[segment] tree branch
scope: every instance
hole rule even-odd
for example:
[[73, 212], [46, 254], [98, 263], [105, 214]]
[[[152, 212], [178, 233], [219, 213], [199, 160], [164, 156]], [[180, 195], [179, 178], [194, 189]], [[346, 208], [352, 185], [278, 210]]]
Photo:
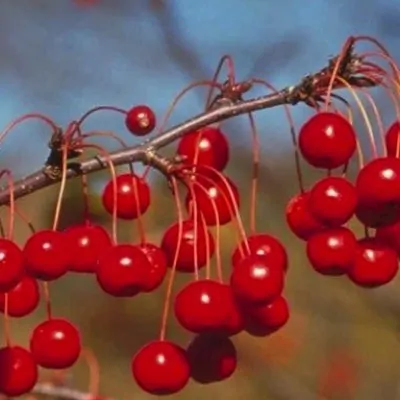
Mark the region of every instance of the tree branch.
[[[265, 108], [269, 108], [287, 103], [287, 90], [275, 94], [266, 96], [219, 108], [215, 110], [201, 114], [154, 137], [145, 141], [139, 145], [119, 150], [110, 154], [109, 159], [116, 165], [120, 165], [135, 162], [147, 163], [147, 155], [149, 151], [158, 149], [164, 147], [173, 142], [188, 132], [231, 117], [245, 113]], [[14, 187], [14, 198], [16, 199], [48, 186], [58, 183], [59, 179], [51, 179], [41, 170], [15, 182]], [[102, 156], [98, 156], [82, 162], [79, 173], [76, 169], [68, 169], [67, 176], [68, 179], [84, 174], [95, 172], [107, 168], [107, 160]], [[0, 190], [0, 206], [9, 203], [9, 191], [7, 187], [2, 187]]]
[[[122, 149], [109, 154], [108, 158], [115, 166], [135, 162], [140, 162], [151, 165], [156, 168], [163, 164], [155, 152], [175, 141], [188, 132], [243, 114], [282, 105], [294, 105], [300, 102], [315, 106], [326, 94], [329, 83], [336, 61], [341, 62], [338, 75], [339, 79], [334, 81], [333, 89], [340, 89], [344, 87], [343, 80], [353, 87], [370, 87], [378, 84], [357, 71], [361, 70], [362, 59], [352, 54], [351, 46], [347, 55], [329, 60], [329, 65], [314, 74], [306, 76], [298, 85], [292, 86], [268, 95], [248, 100], [230, 101], [221, 101], [216, 108], [210, 110], [171, 128], [145, 141], [139, 145]], [[17, 199], [43, 188], [57, 183], [61, 179], [53, 179], [46, 175], [42, 169], [32, 174], [15, 182], [14, 187], [14, 198]], [[74, 168], [67, 168], [67, 179], [105, 169], [108, 167], [107, 159], [103, 156], [97, 156], [81, 162], [78, 169]], [[0, 206], [9, 203], [9, 187], [0, 187]]]

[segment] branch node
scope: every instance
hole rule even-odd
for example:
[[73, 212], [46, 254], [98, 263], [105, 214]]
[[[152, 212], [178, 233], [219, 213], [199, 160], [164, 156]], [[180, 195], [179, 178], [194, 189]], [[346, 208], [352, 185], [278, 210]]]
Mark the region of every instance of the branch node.
[[143, 156], [143, 164], [153, 167], [158, 170], [168, 178], [174, 173], [177, 167], [178, 163], [175, 158], [172, 160], [166, 157], [159, 155], [154, 148], [149, 148], [144, 151]]
[[[62, 174], [63, 154], [64, 149], [66, 148], [67, 154], [67, 159], [74, 159], [82, 154], [83, 150], [78, 148], [76, 141], [68, 142], [61, 128], [57, 128], [54, 132], [47, 146], [50, 148], [50, 153], [47, 158], [43, 169], [43, 173], [51, 180], [59, 180]], [[76, 163], [70, 165], [76, 170]]]
[[241, 82], [233, 83], [228, 79], [223, 84], [221, 89], [221, 93], [216, 96], [215, 97], [208, 108], [209, 111], [214, 110], [221, 107], [228, 106], [232, 106], [239, 103], [243, 101], [243, 95], [250, 90], [253, 86], [252, 82], [249, 80]]

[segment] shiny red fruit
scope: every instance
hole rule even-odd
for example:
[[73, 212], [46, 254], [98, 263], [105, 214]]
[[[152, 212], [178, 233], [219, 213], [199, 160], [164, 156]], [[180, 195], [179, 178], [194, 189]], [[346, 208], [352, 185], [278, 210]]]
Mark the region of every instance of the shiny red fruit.
[[[33, 278], [25, 275], [18, 284], [9, 291], [7, 292], [8, 298], [8, 314], [9, 316], [18, 318], [26, 316], [33, 312], [37, 307], [39, 303], [40, 297], [39, 287], [37, 281]], [[0, 311], [4, 313], [5, 311], [5, 293], [0, 293]]]
[[120, 297], [130, 297], [138, 294], [147, 283], [147, 275], [151, 267], [149, 260], [139, 246], [127, 244], [120, 244], [109, 248], [99, 260], [96, 273], [97, 280], [101, 288], [107, 293], [113, 296]]
[[356, 211], [357, 218], [365, 225], [371, 227], [380, 227], [393, 224], [400, 220], [400, 159], [392, 157], [383, 157], [374, 160], [365, 165], [359, 172], [356, 183], [356, 187], [358, 198], [358, 205]]
[[36, 326], [31, 335], [30, 342], [30, 349], [35, 360], [40, 367], [51, 369], [65, 369], [71, 367], [78, 360], [81, 350], [81, 341], [78, 329], [71, 323], [64, 319], [56, 319], [54, 318], [46, 321]]
[[348, 120], [340, 114], [329, 112], [318, 112], [309, 119], [301, 128], [299, 134], [299, 146], [301, 153], [307, 162], [311, 165], [318, 168], [331, 169], [344, 165], [348, 162], [355, 152], [357, 143], [356, 136], [354, 129]]
[[17, 397], [29, 393], [38, 381], [38, 367], [31, 353], [27, 350], [19, 346], [13, 346], [9, 347], [4, 347], [0, 348], [0, 393], [8, 397]]
[[398, 262], [397, 253], [390, 247], [375, 238], [368, 238], [359, 240], [355, 261], [353, 266], [348, 273], [349, 278], [356, 284], [363, 287], [372, 288], [378, 287], [386, 284], [394, 279], [398, 272]]
[[213, 127], [206, 127], [199, 130], [184, 135], [179, 142], [177, 153], [184, 158], [184, 163], [192, 165], [199, 165], [212, 167], [221, 172], [226, 166], [229, 160], [229, 145], [224, 133], [220, 129]]
[[359, 171], [355, 185], [360, 203], [364, 205], [379, 206], [383, 206], [389, 204], [400, 204], [400, 159], [392, 157], [385, 157], [383, 158], [378, 158], [368, 163]]
[[141, 290], [144, 292], [150, 292], [154, 290], [159, 287], [162, 283], [166, 275], [167, 271], [167, 258], [163, 250], [159, 247], [151, 243], [146, 242], [137, 246], [140, 248], [147, 258], [150, 266], [148, 270], [146, 271], [144, 280], [141, 284]]
[[22, 251], [20, 249], [13, 241], [6, 239], [0, 237], [0, 292], [6, 292], [10, 290], [17, 285], [24, 275], [24, 268]]
[[309, 192], [305, 192], [297, 195], [290, 200], [286, 208], [286, 221], [291, 231], [299, 238], [305, 240], [309, 239], [315, 233], [323, 231], [327, 227], [318, 220], [311, 213], [308, 202], [310, 196]]
[[399, 121], [395, 121], [389, 128], [385, 136], [385, 141], [387, 153], [388, 156], [395, 157], [400, 157], [400, 125]]
[[117, 210], [116, 212], [118, 218], [128, 220], [136, 219], [139, 216], [145, 213], [150, 205], [150, 188], [146, 181], [142, 178], [133, 174], [127, 173], [116, 176], [116, 193], [114, 190], [114, 185], [113, 180], [110, 180], [105, 187], [103, 192], [102, 199], [103, 206], [111, 216], [115, 206]]
[[253, 336], [262, 337], [273, 333], [285, 326], [289, 319], [290, 314], [289, 306], [285, 298], [281, 296], [279, 296], [270, 303], [246, 308], [245, 328], [246, 332]]
[[313, 216], [323, 224], [332, 227], [339, 227], [349, 221], [356, 209], [357, 201], [357, 193], [353, 184], [346, 179], [341, 177], [328, 177], [321, 180], [314, 185], [310, 192], [308, 204], [309, 209]]
[[356, 209], [355, 214], [356, 218], [363, 224], [368, 227], [375, 228], [383, 227], [394, 224], [400, 220], [400, 204], [393, 202], [384, 203], [380, 204], [373, 204], [363, 203], [359, 202]]
[[128, 130], [133, 134], [137, 136], [144, 136], [152, 132], [156, 125], [156, 117], [154, 111], [149, 107], [145, 105], [140, 105], [132, 107], [127, 113], [125, 120], [125, 124]]
[[68, 270], [70, 251], [68, 239], [64, 233], [51, 230], [41, 230], [33, 234], [27, 241], [23, 249], [24, 263], [27, 273], [34, 278], [45, 281], [52, 281], [57, 279], [64, 275]]
[[175, 316], [181, 326], [190, 331], [196, 333], [215, 331], [224, 328], [226, 322], [230, 316], [231, 309], [229, 307], [226, 290], [223, 284], [212, 280], [198, 280], [189, 283], [175, 296], [174, 309]]
[[272, 301], [282, 293], [284, 285], [284, 271], [280, 268], [268, 263], [268, 261], [264, 256], [256, 255], [250, 255], [241, 260], [233, 269], [230, 280], [230, 283], [234, 294], [242, 301], [252, 303], [266, 303]]
[[[172, 225], [166, 230], [162, 239], [161, 247], [167, 257], [168, 266], [172, 267], [175, 259], [175, 255], [178, 250], [176, 270], [183, 272], [191, 272], [195, 271], [196, 267], [199, 269], [205, 266], [214, 254], [215, 250], [215, 243], [213, 237], [209, 231], [204, 229], [201, 223], [196, 224], [191, 220], [184, 220], [186, 221], [176, 223]], [[195, 225], [198, 227], [195, 229]]]
[[65, 231], [69, 244], [69, 270], [71, 271], [85, 273], [92, 273], [96, 272], [98, 260], [105, 251], [113, 245], [109, 234], [102, 226], [98, 225], [85, 224], [83, 225], [76, 225], [68, 227]]
[[133, 358], [131, 366], [132, 374], [138, 385], [146, 392], [155, 395], [170, 395], [179, 392], [185, 387], [189, 380], [190, 376], [190, 369], [185, 350], [173, 343], [168, 341], [153, 341], [140, 349]]
[[240, 206], [240, 199], [239, 192], [235, 184], [228, 177], [213, 171], [203, 171], [197, 175], [192, 187], [192, 190], [188, 192], [186, 199], [186, 205], [188, 212], [190, 209], [194, 218], [194, 204], [196, 204], [199, 215], [199, 221], [201, 221], [200, 213], [204, 216], [205, 222], [208, 226], [223, 225], [227, 224], [235, 217], [236, 213]]
[[380, 242], [384, 243], [390, 247], [397, 252], [399, 258], [400, 256], [400, 221], [397, 221], [396, 223], [383, 227], [378, 228], [376, 231], [376, 237]]
[[218, 335], [206, 334], [199, 334], [192, 340], [187, 349], [187, 354], [191, 369], [191, 378], [198, 383], [205, 384], [222, 381], [227, 379], [232, 376], [236, 369], [237, 365], [237, 355], [235, 347], [231, 340], [227, 337]]
[[286, 250], [282, 243], [274, 236], [265, 233], [263, 234], [254, 234], [247, 237], [247, 246], [243, 240], [238, 247], [236, 247], [232, 255], [231, 260], [232, 266], [234, 266], [242, 259], [251, 254], [262, 255], [266, 257], [270, 265], [275, 265], [285, 271], [287, 271], [288, 265], [288, 258]]
[[323, 275], [331, 275], [333, 276], [346, 274], [352, 268], [355, 261], [358, 245], [356, 237], [351, 230], [342, 227], [340, 228], [333, 228], [313, 235], [307, 242], [307, 256], [313, 269]]
[[244, 320], [240, 303], [233, 293], [231, 286], [226, 284], [222, 284], [221, 290], [222, 289], [225, 300], [227, 311], [227, 318], [224, 322], [221, 328], [216, 331], [223, 336], [233, 336], [243, 331], [244, 327]]

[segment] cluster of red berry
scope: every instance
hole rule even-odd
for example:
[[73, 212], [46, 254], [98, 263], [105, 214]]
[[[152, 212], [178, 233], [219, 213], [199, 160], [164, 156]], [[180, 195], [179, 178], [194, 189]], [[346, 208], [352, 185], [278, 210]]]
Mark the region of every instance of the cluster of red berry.
[[[289, 315], [288, 305], [282, 294], [287, 266], [287, 255], [284, 247], [276, 238], [267, 234], [254, 234], [248, 237], [244, 236], [232, 255], [232, 273], [229, 282], [223, 282], [220, 264], [218, 268], [218, 279], [210, 278], [210, 261], [215, 254], [219, 258], [219, 244], [209, 228], [217, 228], [234, 220], [238, 223], [239, 193], [233, 181], [222, 173], [229, 160], [229, 144], [224, 134], [218, 127], [209, 127], [184, 135], [178, 144], [177, 154], [185, 165], [179, 173], [189, 170], [186, 202], [187, 218], [181, 218], [166, 230], [159, 245], [143, 240], [138, 244], [120, 244], [115, 242], [104, 228], [89, 221], [81, 225], [70, 226], [65, 230], [38, 230], [29, 237], [22, 250], [10, 239], [0, 239], [1, 268], [0, 273], [0, 308], [9, 317], [23, 317], [34, 311], [39, 302], [38, 280], [46, 284], [63, 276], [68, 272], [90, 273], [95, 275], [100, 286], [107, 294], [118, 297], [131, 297], [143, 292], [151, 292], [162, 284], [170, 267], [172, 283], [174, 272], [195, 273], [196, 279], [185, 285], [174, 298], [174, 314], [181, 326], [197, 335], [185, 349], [165, 339], [165, 326], [159, 340], [150, 343], [138, 351], [132, 361], [132, 373], [139, 386], [146, 391], [155, 394], [169, 394], [181, 390], [191, 377], [198, 382], [207, 383], [223, 380], [232, 375], [236, 367], [236, 351], [230, 337], [245, 330], [256, 336], [264, 336], [279, 329], [287, 322]], [[9, 396], [16, 396], [30, 391], [38, 380], [38, 366], [53, 369], [67, 369], [77, 361], [81, 351], [81, 338], [78, 330], [69, 320], [52, 317], [49, 307], [49, 318], [34, 328], [30, 340], [30, 350], [9, 344], [0, 350], [0, 391]], [[150, 188], [144, 177], [130, 172], [114, 176], [105, 186], [102, 197], [105, 210], [118, 218], [127, 220], [140, 219], [150, 205]], [[136, 135], [142, 136], [154, 130], [156, 121], [154, 113], [147, 106], [137, 106], [126, 114], [126, 127]], [[199, 271], [206, 267], [206, 279], [199, 279]]]
[[[400, 162], [399, 156], [400, 126], [397, 121], [388, 130], [385, 137], [386, 150], [384, 157], [377, 157], [360, 167], [354, 184], [345, 175], [339, 176], [328, 176], [316, 182], [310, 190], [302, 192], [290, 200], [286, 210], [287, 222], [293, 233], [301, 239], [307, 242], [307, 255], [311, 265], [319, 273], [332, 276], [347, 275], [351, 281], [362, 287], [376, 287], [384, 285], [393, 280], [398, 271], [398, 254], [400, 254]], [[346, 167], [357, 148], [357, 137], [354, 128], [346, 118], [338, 114], [329, 112], [321, 112], [309, 119], [299, 132], [299, 148], [304, 158], [311, 166], [329, 170], [340, 167]], [[347, 224], [354, 216], [365, 228], [364, 237], [358, 239]], [[369, 229], [374, 229], [373, 235]]]
[[[158, 395], [173, 394], [183, 389], [190, 379], [203, 384], [222, 381], [232, 376], [237, 366], [237, 356], [232, 337], [242, 332], [258, 337], [267, 336], [283, 327], [289, 319], [289, 306], [283, 294], [288, 264], [287, 250], [275, 236], [255, 230], [255, 199], [257, 188], [257, 167], [253, 171], [251, 191], [251, 226], [247, 234], [240, 217], [240, 195], [237, 187], [224, 171], [230, 159], [229, 143], [219, 124], [186, 133], [179, 140], [174, 160], [158, 159], [158, 168], [168, 176], [177, 211], [177, 220], [167, 228], [158, 244], [146, 240], [141, 220], [151, 204], [151, 192], [146, 173], [139, 175], [131, 169], [129, 173], [117, 174], [109, 161], [111, 177], [102, 194], [103, 208], [113, 217], [112, 234], [85, 215], [85, 222], [60, 231], [57, 223], [63, 190], [62, 184], [52, 229], [34, 231], [21, 250], [11, 235], [15, 206], [10, 195], [10, 230], [0, 241], [0, 308], [5, 316], [6, 345], [0, 349], [0, 392], [8, 396], [16, 396], [30, 392], [38, 380], [38, 368], [65, 369], [76, 363], [82, 351], [79, 330], [69, 320], [52, 317], [48, 284], [70, 272], [93, 274], [104, 293], [116, 297], [132, 297], [157, 290], [168, 277], [159, 337], [138, 350], [131, 360], [132, 377], [144, 391]], [[326, 96], [326, 111], [318, 110], [301, 128], [294, 146], [311, 166], [328, 171], [327, 176], [306, 192], [299, 177], [301, 192], [289, 202], [286, 213], [288, 225], [294, 234], [307, 243], [307, 256], [313, 268], [323, 275], [345, 275], [362, 287], [377, 287], [389, 282], [397, 275], [400, 246], [400, 125], [396, 121], [386, 133], [386, 149], [383, 157], [378, 157], [370, 124], [366, 123], [369, 130], [374, 158], [365, 164], [352, 122], [329, 103], [330, 91], [334, 86], [335, 76], [344, 87], [342, 75], [359, 88], [381, 82], [382, 70], [345, 51], [333, 70], [331, 65], [298, 87], [283, 93], [282, 104], [307, 100], [310, 106], [321, 100], [320, 93]], [[67, 170], [68, 154], [77, 156], [84, 147], [101, 148], [82, 141], [94, 136], [80, 132], [80, 124], [90, 111], [78, 122], [71, 123], [70, 130], [52, 140], [52, 153], [46, 166], [49, 179]], [[39, 280], [43, 285], [48, 318], [32, 330], [29, 349], [11, 344], [7, 318], [26, 316], [35, 310], [39, 302]], [[156, 125], [156, 116], [148, 106], [137, 106], [127, 111], [111, 107], [104, 107], [124, 114], [126, 127], [133, 135], [144, 136], [152, 132]], [[220, 249], [220, 227], [229, 223], [237, 229], [238, 243], [232, 254], [229, 279], [223, 276]], [[171, 300], [175, 320], [187, 331], [195, 335], [190, 343], [183, 347], [165, 338]], [[235, 84], [232, 72], [229, 83], [221, 86], [217, 102], [206, 102], [209, 109], [226, 99], [234, 106], [251, 85]], [[141, 236], [138, 244], [118, 242], [116, 232], [117, 219], [137, 220]], [[360, 168], [354, 184], [347, 177], [348, 165], [358, 148]], [[173, 296], [172, 288], [176, 273], [194, 276]], [[365, 229], [364, 237], [358, 239], [347, 223], [354, 217]], [[155, 167], [156, 152], [152, 147], [145, 162]], [[332, 171], [343, 167], [343, 173], [333, 177]], [[215, 262], [216, 275], [211, 273], [211, 264]], [[179, 197], [183, 191], [186, 197], [182, 205]], [[253, 151], [258, 146], [253, 134]], [[254, 152], [254, 166], [259, 153]], [[86, 177], [81, 173], [83, 188]], [[60, 180], [65, 184], [65, 173]], [[219, 86], [213, 80], [211, 87]]]

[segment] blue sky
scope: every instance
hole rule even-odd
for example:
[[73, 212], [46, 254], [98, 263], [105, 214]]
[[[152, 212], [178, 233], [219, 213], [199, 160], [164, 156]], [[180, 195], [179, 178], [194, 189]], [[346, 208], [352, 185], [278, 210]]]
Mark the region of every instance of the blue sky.
[[[0, 124], [4, 126], [15, 117], [27, 112], [39, 111], [49, 115], [59, 124], [65, 125], [94, 105], [109, 104], [125, 107], [139, 103], [149, 103], [161, 117], [177, 92], [193, 80], [210, 77], [220, 56], [228, 53], [234, 57], [238, 79], [250, 77], [251, 73], [265, 78], [279, 88], [296, 82], [305, 74], [323, 66], [329, 56], [334, 55], [349, 34], [369, 34], [382, 40], [396, 56], [400, 56], [397, 43], [400, 33], [395, 22], [400, 16], [400, 4], [398, 0], [347, 0], [302, 2], [297, 0], [204, 0], [200, 2], [164, 0], [165, 6], [161, 8], [156, 0], [99, 0], [99, 5], [85, 8], [76, 6], [72, 0], [15, 0], [0, 3], [0, 90], [2, 102], [0, 109]], [[24, 174], [42, 162], [48, 135], [41, 124], [27, 123], [12, 134], [2, 148], [3, 156], [2, 165], [10, 157], [24, 157], [24, 163], [14, 167], [17, 174]], [[290, 143], [282, 110], [274, 109], [265, 114], [269, 132], [262, 142], [274, 145], [277, 151], [284, 150]], [[114, 129], [125, 139], [134, 142], [124, 130], [120, 116], [107, 113], [91, 118], [86, 128]], [[202, 106], [200, 97], [194, 94], [189, 96], [176, 111], [171, 122], [175, 123], [198, 112]], [[301, 117], [303, 111], [300, 107], [294, 114]], [[184, 66], [179, 60], [188, 58]]]

